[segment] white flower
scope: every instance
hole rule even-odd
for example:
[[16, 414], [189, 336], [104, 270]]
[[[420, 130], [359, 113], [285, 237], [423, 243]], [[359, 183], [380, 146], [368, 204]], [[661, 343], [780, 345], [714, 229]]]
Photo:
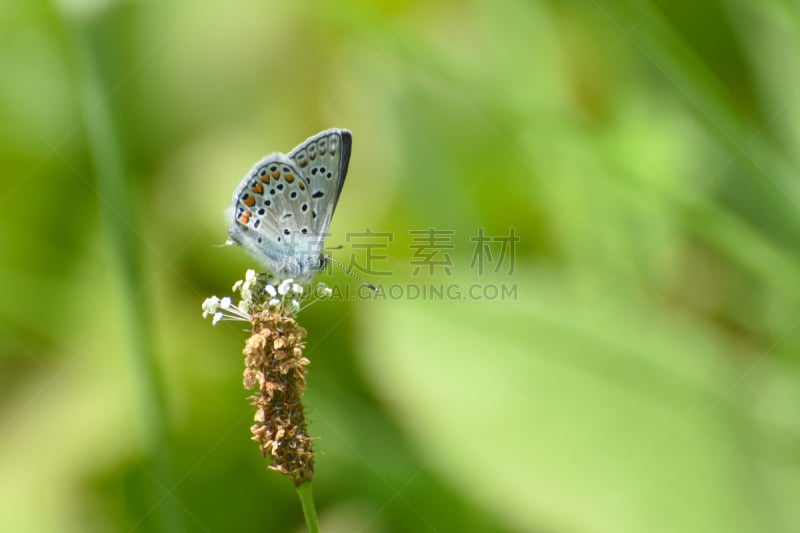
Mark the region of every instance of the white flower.
[[[319, 283], [316, 287], [311, 283], [305, 285], [299, 282], [295, 282], [293, 278], [267, 283], [252, 268], [245, 272], [244, 280], [237, 281], [233, 286], [234, 296], [237, 300], [235, 305], [232, 297], [228, 296], [221, 298], [214, 296], [206, 299], [202, 305], [204, 319], [210, 315], [215, 326], [219, 321], [229, 320], [252, 321], [251, 313], [263, 311], [265, 307], [273, 308], [277, 311], [295, 314], [320, 298], [332, 296], [332, 291], [325, 283]], [[264, 307], [264, 299], [268, 300]], [[254, 294], [257, 290], [258, 295]]]
[[233, 285], [233, 291], [240, 291], [243, 301], [248, 302], [248, 303], [245, 307], [249, 306], [249, 303], [252, 299], [252, 289], [257, 283], [257, 275], [255, 270], [249, 269], [246, 272], [244, 281], [240, 280]]
[[220, 299], [214, 295], [204, 301], [202, 305], [203, 313], [203, 318], [213, 315], [212, 324], [216, 325], [219, 321], [228, 319], [233, 320], [250, 321], [251, 317], [248, 311], [249, 307], [249, 302], [242, 302], [237, 306], [233, 305], [230, 297], [225, 297]]
[[250, 269], [246, 273], [245, 280], [241, 287], [242, 291], [242, 295], [245, 296], [245, 293], [250, 294], [251, 288], [255, 285], [256, 281], [256, 275], [254, 270]]
[[203, 318], [206, 318], [209, 314], [213, 314], [217, 312], [217, 308], [220, 302], [219, 298], [213, 296], [204, 300], [202, 305], [203, 313]]
[[315, 286], [315, 291], [318, 298], [323, 298], [330, 297], [332, 293], [332, 289], [329, 288], [326, 283], [320, 282]]
[[246, 281], [242, 286], [241, 293], [242, 299], [249, 302], [252, 298], [252, 293], [251, 289], [248, 285]]
[[281, 282], [278, 288], [278, 293], [282, 296], [286, 295], [289, 291], [290, 288], [293, 281], [293, 279], [289, 278]]
[[318, 298], [326, 298], [332, 296], [332, 289], [327, 286], [324, 282], [319, 282], [315, 288], [315, 292]]

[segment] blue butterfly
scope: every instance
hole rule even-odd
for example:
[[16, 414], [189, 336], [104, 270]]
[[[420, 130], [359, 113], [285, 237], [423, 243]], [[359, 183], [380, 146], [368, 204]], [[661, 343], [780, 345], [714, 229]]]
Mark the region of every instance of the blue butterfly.
[[230, 228], [228, 244], [240, 245], [279, 278], [292, 278], [301, 282], [312, 279], [315, 272], [323, 269], [327, 261], [323, 253], [324, 243], [347, 173], [352, 144], [351, 132], [344, 129], [328, 129], [309, 138], [287, 154], [276, 152], [264, 157], [246, 174], [233, 194], [232, 205], [227, 216]]

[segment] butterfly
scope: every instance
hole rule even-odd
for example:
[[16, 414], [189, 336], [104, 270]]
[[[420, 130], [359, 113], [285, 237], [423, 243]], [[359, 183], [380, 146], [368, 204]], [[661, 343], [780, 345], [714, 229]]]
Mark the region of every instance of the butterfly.
[[287, 154], [276, 152], [266, 155], [245, 175], [233, 194], [232, 203], [227, 215], [229, 227], [227, 244], [241, 246], [276, 276], [282, 278], [292, 278], [301, 282], [310, 280], [317, 271], [324, 269], [327, 261], [323, 253], [324, 243], [347, 173], [352, 144], [351, 132], [344, 129], [328, 129], [309, 138]]

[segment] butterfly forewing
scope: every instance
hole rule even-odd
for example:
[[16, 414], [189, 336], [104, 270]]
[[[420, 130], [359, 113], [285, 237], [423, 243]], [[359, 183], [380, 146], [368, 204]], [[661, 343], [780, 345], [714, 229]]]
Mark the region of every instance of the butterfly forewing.
[[323, 235], [327, 232], [344, 183], [348, 167], [352, 143], [352, 137], [350, 131], [339, 129], [328, 129], [308, 139], [293, 150], [288, 156], [296, 163], [308, 185], [311, 199], [312, 215], [312, 230]]

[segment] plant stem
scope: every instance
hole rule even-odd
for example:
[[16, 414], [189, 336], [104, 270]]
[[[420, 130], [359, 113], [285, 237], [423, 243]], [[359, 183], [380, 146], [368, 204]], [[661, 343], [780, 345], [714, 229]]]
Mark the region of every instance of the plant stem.
[[[101, 51], [113, 46], [98, 30], [104, 22], [103, 11], [89, 15], [74, 14], [65, 9], [63, 14], [66, 27], [74, 45], [79, 73], [79, 87], [83, 102], [89, 153], [93, 162], [96, 178], [95, 192], [99, 199], [102, 224], [106, 229], [118, 290], [122, 295], [128, 328], [129, 348], [135, 370], [141, 411], [147, 433], [146, 440], [152, 460], [153, 474], [157, 485], [165, 492], [171, 490], [175, 485], [172, 474], [167, 418], [166, 394], [156, 355], [146, 296], [147, 292], [141, 269], [142, 255], [136, 232], [135, 214], [130, 202], [122, 153], [114, 128], [113, 114], [108, 101], [109, 91], [104, 81], [100, 57]], [[148, 506], [152, 508], [162, 531], [173, 533], [183, 531], [180, 512], [173, 498], [154, 492], [149, 495]]]
[[307, 527], [308, 533], [319, 533], [319, 525], [313, 498], [311, 482], [302, 483], [302, 484], [296, 487], [297, 492], [300, 499]]

